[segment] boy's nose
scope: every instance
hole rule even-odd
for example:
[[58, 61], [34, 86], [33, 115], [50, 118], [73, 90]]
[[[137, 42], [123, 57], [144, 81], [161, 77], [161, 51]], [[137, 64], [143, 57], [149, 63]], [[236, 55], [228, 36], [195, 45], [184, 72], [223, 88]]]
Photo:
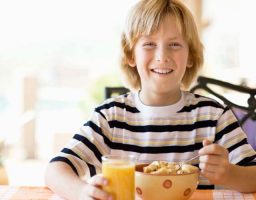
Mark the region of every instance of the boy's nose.
[[166, 63], [170, 62], [170, 60], [169, 56], [162, 57], [158, 56], [156, 59], [157, 62], [161, 62]]
[[162, 50], [162, 51], [157, 52], [156, 57], [156, 61], [158, 62], [167, 63], [171, 61], [171, 59], [170, 55], [166, 52], [164, 51], [166, 50]]

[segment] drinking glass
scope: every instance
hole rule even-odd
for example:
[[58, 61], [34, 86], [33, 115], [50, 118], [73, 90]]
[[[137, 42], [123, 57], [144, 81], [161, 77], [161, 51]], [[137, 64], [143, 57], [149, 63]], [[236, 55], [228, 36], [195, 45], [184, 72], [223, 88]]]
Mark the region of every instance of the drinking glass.
[[135, 156], [131, 155], [106, 155], [102, 157], [102, 173], [104, 177], [108, 179], [109, 183], [108, 185], [103, 188], [104, 190], [113, 196], [115, 200], [134, 200], [135, 198], [135, 166], [136, 160]]

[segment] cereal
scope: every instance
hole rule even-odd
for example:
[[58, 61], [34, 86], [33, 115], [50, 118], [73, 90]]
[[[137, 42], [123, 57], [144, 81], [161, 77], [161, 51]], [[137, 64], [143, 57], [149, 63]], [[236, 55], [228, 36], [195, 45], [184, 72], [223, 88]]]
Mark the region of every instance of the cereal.
[[190, 173], [196, 171], [197, 171], [198, 168], [194, 166], [188, 164], [184, 164], [180, 165], [176, 163], [172, 162], [158, 161], [154, 161], [146, 167], [143, 168], [143, 172], [146, 173], [161, 175], [165, 175], [176, 174]]

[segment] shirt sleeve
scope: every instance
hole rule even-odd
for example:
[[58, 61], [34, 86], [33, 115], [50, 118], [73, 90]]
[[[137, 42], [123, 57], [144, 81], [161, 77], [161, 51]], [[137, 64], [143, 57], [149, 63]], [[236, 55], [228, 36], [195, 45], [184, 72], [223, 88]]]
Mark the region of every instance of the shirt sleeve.
[[231, 110], [227, 107], [225, 107], [224, 110], [217, 123], [216, 134], [214, 142], [220, 144], [220, 145], [225, 147], [229, 152], [229, 161], [234, 164], [241, 165], [241, 166], [256, 165], [256, 153], [254, 149], [252, 147], [247, 141], [247, 137], [245, 133], [240, 126], [235, 116]]
[[109, 154], [110, 150], [109, 146], [110, 142], [111, 134], [108, 122], [103, 114], [95, 109], [95, 111], [92, 116], [90, 120], [87, 121], [73, 137], [69, 142], [50, 162], [54, 162], [59, 161], [64, 162], [70, 166], [73, 170], [81, 179], [85, 180], [94, 175], [101, 172], [101, 159], [102, 155]]

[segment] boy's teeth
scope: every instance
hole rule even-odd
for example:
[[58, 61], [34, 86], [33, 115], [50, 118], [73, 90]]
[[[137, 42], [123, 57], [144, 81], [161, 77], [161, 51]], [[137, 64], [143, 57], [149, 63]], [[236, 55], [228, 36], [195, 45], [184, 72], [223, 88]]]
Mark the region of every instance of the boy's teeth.
[[154, 72], [162, 74], [167, 74], [173, 71], [172, 69], [153, 69], [153, 73]]

